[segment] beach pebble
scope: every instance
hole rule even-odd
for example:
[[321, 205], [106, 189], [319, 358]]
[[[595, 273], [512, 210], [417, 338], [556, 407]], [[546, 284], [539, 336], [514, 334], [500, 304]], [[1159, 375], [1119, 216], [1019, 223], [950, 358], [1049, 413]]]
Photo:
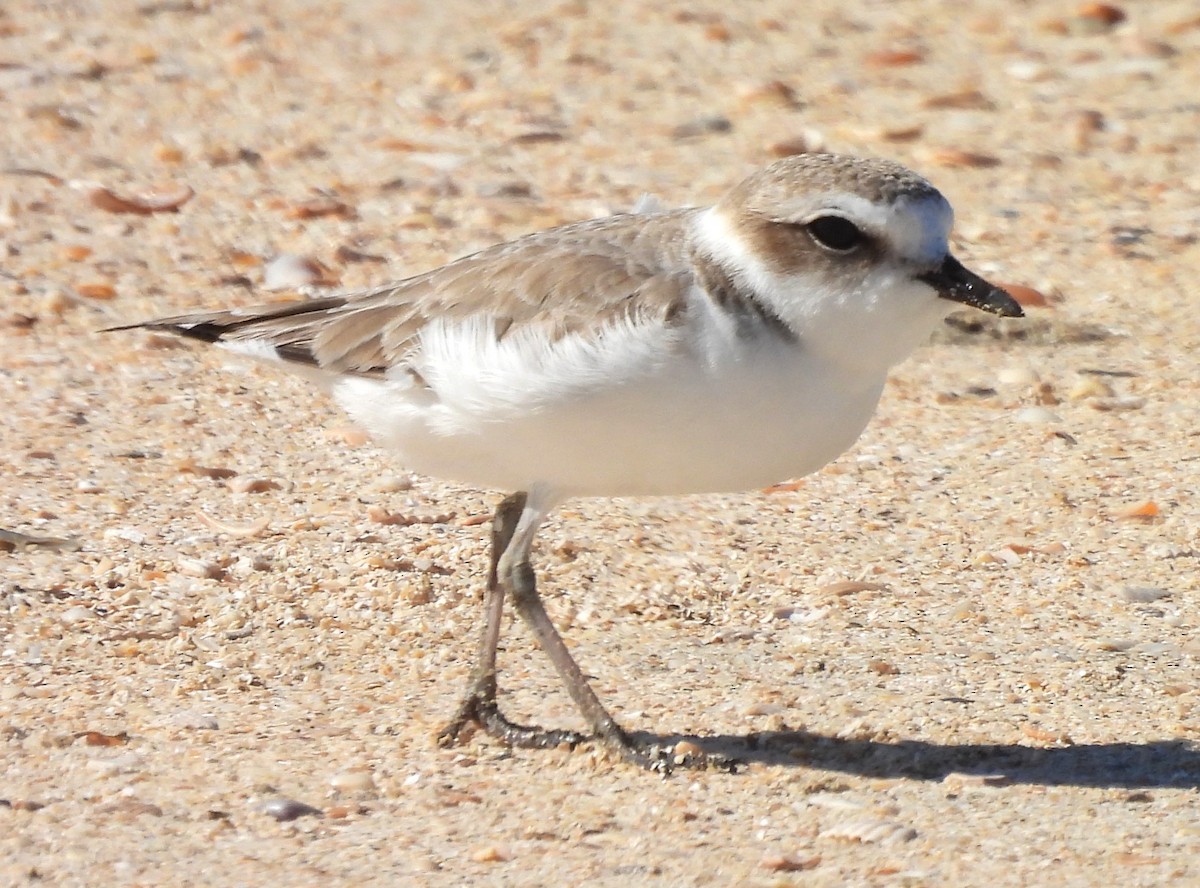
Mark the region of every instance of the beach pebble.
[[1143, 523], [1150, 523], [1161, 515], [1161, 508], [1153, 501], [1145, 501], [1130, 505], [1119, 510], [1115, 513], [1115, 517], [1119, 520]]
[[999, 370], [996, 377], [999, 382], [1006, 385], [1023, 386], [1033, 386], [1041, 383], [1041, 378], [1032, 366], [1023, 363], [1008, 366]]
[[263, 285], [264, 289], [273, 291], [277, 290], [294, 289], [315, 284], [322, 278], [322, 271], [319, 265], [311, 259], [297, 254], [280, 254], [265, 264]]
[[375, 482], [371, 488], [373, 491], [381, 493], [395, 493], [407, 491], [413, 488], [414, 484], [414, 478], [410, 475], [403, 475], [399, 476], [391, 475], [382, 477]]
[[493, 845], [487, 845], [473, 851], [470, 856], [473, 861], [481, 863], [488, 863], [503, 862], [511, 859], [511, 853], [504, 847]]
[[784, 711], [784, 707], [778, 704], [770, 703], [759, 703], [748, 704], [742, 711], [742, 714], [747, 717], [756, 717], [779, 714]]
[[837, 596], [842, 596], [865, 592], [887, 591], [887, 585], [882, 583], [867, 581], [844, 580], [831, 583], [821, 587], [817, 591], [821, 594]]
[[28, 799], [15, 799], [10, 801], [5, 799], [0, 799], [0, 807], [8, 807], [15, 811], [34, 812], [46, 807], [45, 803]]
[[1067, 396], [1070, 400], [1075, 401], [1090, 398], [1110, 398], [1115, 394], [1112, 386], [1099, 377], [1088, 375], [1080, 378], [1067, 392]]
[[93, 772], [100, 778], [109, 778], [121, 775], [135, 774], [145, 770], [145, 761], [142, 756], [132, 752], [126, 752], [110, 758], [93, 758], [88, 760], [86, 764], [89, 770]]
[[182, 183], [167, 183], [146, 190], [141, 193], [127, 196], [118, 194], [104, 186], [93, 186], [89, 192], [89, 199], [92, 205], [109, 213], [144, 215], [160, 212], [171, 212], [176, 211], [196, 194], [192, 188]]
[[360, 793], [373, 791], [377, 788], [371, 771], [365, 768], [352, 768], [337, 773], [330, 780], [330, 784], [337, 793]]
[[100, 809], [101, 813], [112, 816], [123, 822], [127, 823], [142, 815], [149, 815], [155, 817], [162, 817], [164, 812], [161, 807], [153, 803], [147, 802], [133, 798], [123, 798], [104, 806]]
[[819, 838], [831, 839], [868, 844], [892, 845], [910, 841], [916, 838], [919, 833], [913, 828], [891, 820], [864, 817], [850, 820], [820, 832]]
[[973, 789], [1004, 786], [1010, 782], [1008, 776], [1001, 774], [976, 774], [957, 772], [950, 772], [943, 778], [942, 782], [951, 792], [960, 792], [967, 789]]
[[866, 66], [872, 68], [889, 68], [910, 66], [923, 62], [925, 57], [923, 51], [912, 49], [886, 49], [873, 52], [865, 56], [863, 60]]
[[929, 162], [938, 166], [954, 168], [970, 168], [983, 169], [995, 167], [1001, 165], [1001, 160], [996, 156], [981, 152], [947, 147], [933, 150], [929, 154]]
[[1015, 80], [1026, 82], [1037, 82], [1047, 79], [1051, 74], [1051, 69], [1046, 65], [1036, 60], [1019, 60], [1006, 65], [1005, 72]]
[[107, 542], [126, 542], [138, 545], [144, 544], [146, 540], [146, 534], [140, 530], [132, 527], [113, 527], [106, 529], [103, 533], [103, 539]]
[[1090, 109], [1086, 109], [1077, 113], [1072, 119], [1069, 130], [1071, 134], [1073, 147], [1078, 151], [1085, 151], [1092, 147], [1095, 141], [1094, 137], [1103, 131], [1105, 124], [1104, 117], [1100, 112]]
[[1166, 655], [1171, 656], [1178, 656], [1180, 652], [1179, 646], [1165, 642], [1151, 642], [1137, 645], [1133, 650], [1137, 653], [1158, 656]]
[[192, 730], [218, 730], [219, 724], [216, 717], [193, 710], [184, 710], [171, 715], [170, 722], [177, 727]]
[[672, 137], [678, 140], [692, 139], [711, 134], [724, 134], [732, 131], [733, 125], [729, 119], [718, 115], [714, 115], [696, 119], [676, 126], [672, 131]]
[[1171, 591], [1166, 589], [1155, 587], [1126, 587], [1120, 592], [1125, 601], [1132, 603], [1149, 603], [1171, 596]]
[[1112, 398], [1100, 398], [1089, 402], [1094, 409], [1107, 412], [1114, 412], [1140, 410], [1146, 405], [1147, 399], [1143, 397], [1116, 397]]
[[261, 556], [240, 556], [230, 567], [230, 573], [239, 578], [245, 578], [257, 572], [263, 572], [271, 570], [273, 566], [271, 561]]
[[82, 606], [73, 606], [64, 611], [60, 616], [60, 620], [66, 625], [74, 625], [90, 619], [94, 617], [94, 612], [89, 608]]
[[825, 143], [824, 137], [818, 130], [807, 129], [802, 132], [784, 139], [773, 142], [767, 146], [768, 153], [774, 157], [783, 157], [818, 152], [824, 149]]
[[799, 855], [791, 854], [769, 854], [764, 856], [760, 864], [762, 868], [772, 872], [796, 872], [814, 868], [820, 864], [821, 856], [812, 854]]
[[208, 579], [220, 579], [224, 574], [224, 569], [218, 564], [208, 560], [188, 558], [181, 558], [178, 563], [179, 572], [184, 575], [194, 577]]
[[281, 797], [268, 800], [259, 807], [262, 812], [281, 822], [289, 822], [305, 816], [321, 816], [322, 812], [318, 809], [305, 803], [295, 800]]
[[266, 478], [258, 478], [243, 476], [239, 476], [230, 479], [227, 483], [229, 490], [236, 493], [257, 493], [280, 489], [281, 485], [276, 481]]
[[1102, 33], [1125, 21], [1127, 16], [1123, 9], [1112, 4], [1089, 2], [1078, 7], [1071, 25], [1074, 31], [1085, 34]]
[[1049, 424], [1062, 422], [1062, 418], [1056, 413], [1043, 406], [1030, 406], [1018, 410], [1013, 417], [1014, 421], [1027, 424]]
[[357, 215], [353, 207], [330, 195], [319, 195], [293, 204], [287, 209], [286, 214], [288, 218], [304, 220], [319, 218], [327, 216], [334, 216], [346, 219], [352, 219]]

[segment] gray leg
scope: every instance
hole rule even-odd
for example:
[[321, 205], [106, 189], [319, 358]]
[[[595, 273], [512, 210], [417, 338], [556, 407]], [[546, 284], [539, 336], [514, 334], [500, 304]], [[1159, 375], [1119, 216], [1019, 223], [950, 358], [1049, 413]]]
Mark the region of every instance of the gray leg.
[[[548, 748], [566, 744], [572, 747], [589, 739], [596, 739], [626, 760], [656, 771], [668, 772], [674, 767], [733, 767], [731, 761], [698, 753], [676, 758], [672, 748], [637, 743], [620, 727], [597, 697], [551, 621], [537, 591], [535, 574], [529, 559], [534, 536], [552, 504], [533, 501], [526, 493], [516, 493], [503, 500], [497, 509], [493, 522], [491, 559], [485, 601], [485, 620], [477, 662], [466, 694], [453, 721], [438, 735], [441, 745], [453, 745], [468, 723], [479, 724], [488, 734], [515, 746]], [[514, 606], [554, 665], [567, 690], [594, 732], [594, 737], [575, 732], [515, 724], [504, 717], [497, 706], [496, 653], [505, 594], [512, 593]]]
[[535, 574], [529, 560], [523, 560], [511, 568], [510, 580], [514, 606], [554, 665], [568, 692], [594, 731], [596, 738], [623, 757], [646, 765], [645, 752], [636, 748], [626, 733], [612, 717], [596, 695], [548, 616], [536, 588]]
[[468, 724], [478, 724], [489, 734], [514, 746], [547, 748], [567, 744], [573, 746], [587, 739], [585, 735], [569, 731], [544, 729], [512, 723], [499, 711], [497, 701], [496, 656], [501, 627], [504, 599], [508, 585], [498, 577], [498, 568], [501, 558], [509, 547], [526, 505], [526, 493], [515, 493], [501, 502], [493, 518], [491, 553], [488, 579], [484, 600], [485, 621], [480, 640], [476, 664], [472, 672], [467, 691], [453, 720], [438, 734], [439, 745], [447, 746], [455, 744]]

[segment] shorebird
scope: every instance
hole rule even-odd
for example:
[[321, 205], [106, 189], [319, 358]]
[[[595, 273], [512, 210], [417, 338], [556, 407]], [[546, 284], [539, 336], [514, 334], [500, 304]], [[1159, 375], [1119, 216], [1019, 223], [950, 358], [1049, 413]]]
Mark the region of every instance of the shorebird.
[[[908, 355], [949, 311], [964, 304], [1008, 318], [1023, 314], [1010, 295], [968, 270], [948, 251], [953, 209], [926, 179], [893, 162], [814, 153], [782, 159], [741, 181], [710, 207], [614, 215], [546, 230], [488, 248], [432, 270], [366, 291], [272, 305], [169, 317], [132, 326], [169, 331], [298, 370], [321, 384], [347, 413], [415, 472], [508, 492], [495, 511], [479, 653], [462, 704], [439, 738], [452, 745], [471, 724], [514, 746], [545, 747], [596, 740], [625, 758], [651, 768], [708, 763], [704, 755], [681, 756], [627, 734], [597, 697], [542, 606], [530, 557], [536, 532], [551, 509], [571, 497], [629, 497], [747, 491], [814, 472], [853, 445], [874, 412], [890, 368]], [[497, 704], [497, 648], [506, 596], [529, 627], [590, 727], [590, 733], [517, 724]]]

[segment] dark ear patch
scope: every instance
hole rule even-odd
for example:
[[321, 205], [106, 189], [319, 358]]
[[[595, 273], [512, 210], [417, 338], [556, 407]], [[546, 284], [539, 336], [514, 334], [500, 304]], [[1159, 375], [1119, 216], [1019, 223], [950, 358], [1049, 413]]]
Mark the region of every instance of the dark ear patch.
[[782, 221], [752, 213], [743, 213], [737, 220], [739, 232], [745, 239], [747, 247], [763, 261], [773, 272], [782, 274], [813, 273], [864, 275], [886, 252], [886, 242], [845, 217], [832, 211], [827, 211], [806, 222]]

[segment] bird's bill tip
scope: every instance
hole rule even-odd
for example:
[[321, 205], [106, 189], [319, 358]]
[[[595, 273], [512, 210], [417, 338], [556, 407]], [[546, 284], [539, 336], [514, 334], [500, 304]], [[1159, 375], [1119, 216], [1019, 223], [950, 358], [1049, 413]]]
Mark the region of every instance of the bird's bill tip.
[[1017, 318], [1025, 316], [1019, 303], [1006, 291], [992, 284], [968, 269], [951, 254], [947, 254], [941, 265], [933, 271], [920, 275], [919, 279], [933, 288], [939, 297], [973, 307], [1002, 317]]

